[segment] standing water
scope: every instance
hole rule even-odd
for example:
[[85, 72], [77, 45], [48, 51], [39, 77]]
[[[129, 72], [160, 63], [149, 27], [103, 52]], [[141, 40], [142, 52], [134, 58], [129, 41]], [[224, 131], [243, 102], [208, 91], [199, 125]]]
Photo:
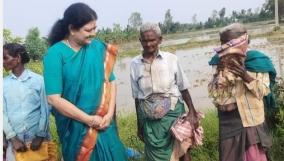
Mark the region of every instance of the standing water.
[[[208, 98], [207, 85], [211, 78], [213, 70], [208, 64], [208, 62], [213, 55], [213, 48], [217, 46], [208, 46], [186, 50], [180, 50], [175, 53], [178, 57], [181, 64], [189, 80], [190, 86], [189, 90], [193, 100], [194, 105], [198, 109], [207, 109], [211, 108], [214, 109], [214, 106], [211, 102], [210, 98]], [[115, 73], [117, 78], [117, 109], [120, 113], [131, 112], [135, 112], [134, 101], [131, 94], [130, 77], [129, 75], [131, 58], [127, 57], [127, 58], [118, 59], [115, 69]], [[256, 49], [262, 51], [268, 55], [272, 60], [278, 74], [278, 77], [280, 77], [282, 71], [282, 78], [283, 76], [284, 50], [284, 46], [270, 43], [267, 39], [263, 38], [261, 39], [253, 39], [250, 44], [251, 49]]]

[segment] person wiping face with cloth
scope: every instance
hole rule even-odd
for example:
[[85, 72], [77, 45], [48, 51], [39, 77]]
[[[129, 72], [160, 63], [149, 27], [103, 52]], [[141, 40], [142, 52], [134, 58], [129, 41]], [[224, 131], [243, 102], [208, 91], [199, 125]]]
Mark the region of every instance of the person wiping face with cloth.
[[234, 87], [236, 79], [240, 79], [241, 72], [245, 70], [244, 61], [245, 63], [246, 54], [248, 47], [249, 41], [249, 37], [246, 30], [243, 25], [236, 23], [223, 28], [220, 32], [220, 36], [221, 46], [214, 49], [218, 56], [220, 60], [217, 65], [217, 69], [213, 79], [208, 86], [209, 90], [209, 94], [213, 99], [214, 104], [221, 107], [225, 107], [220, 105], [230, 104], [237, 101], [233, 97], [235, 91]]
[[223, 28], [219, 33], [220, 37], [221, 46], [214, 49], [216, 53], [214, 57], [210, 60], [209, 65], [216, 67], [212, 79], [208, 85], [209, 97], [213, 97], [213, 102], [218, 111], [219, 129], [219, 161], [267, 161], [266, 151], [271, 147], [272, 141], [265, 119], [264, 107], [273, 108], [273, 99], [270, 95], [270, 87], [274, 84], [276, 73], [274, 67], [269, 57], [257, 50], [248, 50], [249, 38], [246, 28], [241, 23], [234, 23]]

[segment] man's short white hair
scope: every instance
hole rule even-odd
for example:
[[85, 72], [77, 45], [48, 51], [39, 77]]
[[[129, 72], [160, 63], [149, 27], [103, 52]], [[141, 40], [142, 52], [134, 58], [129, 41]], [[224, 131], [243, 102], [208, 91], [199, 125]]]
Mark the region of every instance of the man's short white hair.
[[149, 31], [153, 31], [158, 35], [156, 36], [161, 36], [161, 30], [158, 24], [154, 23], [151, 23], [150, 22], [143, 24], [140, 28], [140, 35], [141, 35], [145, 32]]

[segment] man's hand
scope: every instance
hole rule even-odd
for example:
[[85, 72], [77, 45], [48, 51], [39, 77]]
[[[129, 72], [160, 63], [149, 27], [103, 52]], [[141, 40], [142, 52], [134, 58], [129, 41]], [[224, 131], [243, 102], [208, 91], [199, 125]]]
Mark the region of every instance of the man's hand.
[[143, 142], [144, 142], [143, 132], [142, 129], [138, 128], [137, 135], [139, 139]]
[[44, 137], [42, 137], [36, 136], [32, 141], [30, 149], [34, 151], [38, 150], [40, 147], [44, 139]]
[[223, 71], [225, 67], [224, 63], [220, 61], [217, 65], [217, 71]]
[[190, 122], [193, 126], [195, 128], [196, 128], [200, 125], [199, 124], [197, 117], [196, 111], [194, 106], [190, 95], [188, 90], [187, 89], [182, 91], [181, 90], [182, 97], [186, 103], [188, 107], [189, 111], [186, 117], [186, 120]]
[[253, 78], [249, 76], [249, 75], [246, 70], [244, 66], [239, 64], [239, 63], [235, 61], [231, 61], [230, 65], [228, 65], [228, 67], [229, 71], [236, 75], [237, 76], [239, 76], [244, 82], [249, 83], [254, 80], [253, 79]]
[[23, 152], [27, 151], [27, 148], [25, 144], [23, 143], [25, 142], [23, 142], [16, 136], [10, 139], [10, 140], [14, 149], [18, 152]]
[[195, 129], [199, 127], [199, 122], [197, 116], [197, 114], [196, 113], [192, 111], [193, 112], [188, 112], [186, 117], [186, 121], [189, 121], [191, 124]]

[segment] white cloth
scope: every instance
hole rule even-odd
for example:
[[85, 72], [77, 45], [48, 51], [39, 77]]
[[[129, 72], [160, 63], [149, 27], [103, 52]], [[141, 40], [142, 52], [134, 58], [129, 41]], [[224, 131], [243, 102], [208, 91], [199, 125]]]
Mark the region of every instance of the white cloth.
[[159, 93], [169, 97], [171, 97], [171, 107], [175, 107], [176, 104], [181, 95], [180, 91], [187, 89], [189, 86], [188, 80], [183, 70], [178, 61], [177, 56], [171, 53], [167, 52], [159, 51], [156, 57], [152, 63], [148, 62], [143, 58], [142, 54], [135, 57], [132, 61], [130, 67], [130, 73], [132, 92], [133, 98], [144, 99], [151, 94], [155, 93]]

